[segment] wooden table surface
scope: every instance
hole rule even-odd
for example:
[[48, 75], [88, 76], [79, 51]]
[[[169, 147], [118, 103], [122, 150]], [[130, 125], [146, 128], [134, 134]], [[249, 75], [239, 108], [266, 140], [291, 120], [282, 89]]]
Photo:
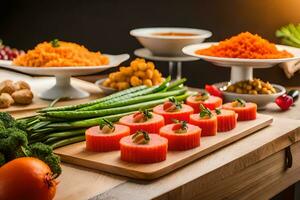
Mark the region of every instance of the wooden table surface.
[[[124, 200], [128, 199], [132, 200], [155, 199], [167, 200], [194, 199], [267, 199], [275, 195], [292, 184], [300, 180], [300, 100], [295, 107], [285, 112], [280, 112], [275, 105], [269, 105], [268, 109], [260, 112], [274, 116], [274, 121], [272, 125], [247, 137], [208, 155], [188, 165], [177, 170], [172, 173], [153, 181], [140, 181], [113, 175], [99, 171], [73, 165], [62, 163], [63, 172], [59, 179], [60, 182], [55, 199], [58, 200], [79, 200], [86, 199], [105, 200], [109, 199], [118, 200]], [[286, 169], [285, 165], [286, 161], [286, 153], [288, 148], [290, 148], [293, 156], [293, 164], [291, 168]], [[30, 111], [23, 113], [16, 113], [15, 116], [19, 116], [28, 115]]]

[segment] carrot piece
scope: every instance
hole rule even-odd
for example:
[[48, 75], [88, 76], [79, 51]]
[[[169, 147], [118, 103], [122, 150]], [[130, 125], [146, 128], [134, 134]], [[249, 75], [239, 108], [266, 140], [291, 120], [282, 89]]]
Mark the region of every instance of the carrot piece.
[[128, 162], [139, 163], [151, 163], [160, 162], [166, 160], [167, 154], [168, 145], [168, 141], [167, 139], [162, 137], [157, 134], [149, 134], [150, 139], [149, 143], [145, 144], [137, 144], [133, 143], [132, 138], [132, 136], [128, 136], [123, 138], [120, 140], [121, 160]]
[[213, 110], [221, 106], [222, 106], [222, 99], [219, 97], [214, 96], [210, 95], [207, 100], [202, 101], [200, 100], [196, 100], [195, 96], [189, 96], [186, 101], [186, 104], [190, 106], [194, 109], [194, 113], [199, 113], [200, 111], [200, 106], [201, 104], [210, 109], [211, 110]]
[[168, 139], [168, 149], [170, 150], [179, 151], [191, 149], [200, 146], [200, 142], [201, 130], [198, 126], [190, 125], [192, 124], [187, 124], [187, 128], [185, 133], [176, 133], [173, 129], [176, 124], [168, 124], [160, 129], [160, 135]]
[[217, 118], [214, 114], [211, 118], [200, 118], [199, 114], [194, 114], [190, 116], [190, 124], [192, 124], [201, 128], [202, 129], [201, 136], [213, 136], [217, 134]]
[[224, 132], [229, 131], [235, 128], [237, 124], [237, 120], [238, 114], [231, 110], [220, 109], [219, 111], [220, 113], [216, 115], [217, 117], [217, 122], [218, 132]]
[[122, 117], [119, 121], [120, 124], [127, 126], [130, 128], [130, 134], [136, 133], [136, 132], [140, 130], [146, 131], [149, 133], [159, 134], [159, 129], [165, 124], [164, 122], [164, 118], [158, 114], [152, 113], [152, 118], [144, 122], [134, 122], [134, 114]]
[[232, 110], [238, 114], [238, 119], [236, 120], [241, 121], [254, 120], [256, 119], [257, 109], [257, 105], [254, 103], [247, 102], [245, 105], [245, 107], [236, 107], [232, 106], [232, 103], [227, 103], [223, 105], [223, 109]]
[[153, 112], [162, 116], [163, 116], [164, 120], [165, 120], [165, 124], [169, 124], [173, 123], [173, 120], [176, 120], [189, 122], [190, 115], [194, 112], [192, 107], [188, 105], [184, 104], [182, 104], [182, 108], [177, 111], [169, 112], [168, 112], [163, 109], [163, 105], [159, 105], [153, 108]]
[[99, 126], [95, 126], [90, 128], [86, 130], [86, 150], [90, 151], [101, 152], [106, 152], [110, 151], [119, 150], [120, 148], [119, 142], [121, 138], [122, 138], [129, 135], [130, 131], [129, 127], [123, 125], [115, 124], [115, 128], [114, 132], [110, 133], [104, 133], [101, 131]]

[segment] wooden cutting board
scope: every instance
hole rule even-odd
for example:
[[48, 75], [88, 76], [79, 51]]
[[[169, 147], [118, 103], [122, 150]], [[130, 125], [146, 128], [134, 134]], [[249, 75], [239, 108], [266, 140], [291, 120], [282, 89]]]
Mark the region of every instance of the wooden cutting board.
[[159, 163], [149, 164], [142, 164], [128, 163], [120, 160], [120, 152], [116, 151], [104, 153], [89, 152], [85, 150], [85, 142], [78, 143], [60, 148], [56, 149], [55, 153], [61, 156], [62, 161], [108, 172], [115, 174], [126, 176], [138, 179], [148, 179], [148, 180], [157, 178], [173, 171], [195, 160], [238, 140], [257, 131], [258, 130], [270, 125], [274, 119], [271, 116], [259, 114], [256, 120], [250, 121], [238, 122], [238, 126], [234, 130], [227, 132], [219, 133], [215, 136], [201, 138], [201, 146], [188, 151], [168, 151], [167, 160]]

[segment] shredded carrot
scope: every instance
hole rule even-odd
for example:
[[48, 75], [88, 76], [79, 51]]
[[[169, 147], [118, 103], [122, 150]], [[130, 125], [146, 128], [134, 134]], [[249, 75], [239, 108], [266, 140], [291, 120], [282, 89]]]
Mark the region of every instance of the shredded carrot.
[[16, 65], [22, 66], [39, 67], [58, 67], [65, 66], [63, 67], [72, 66], [98, 66], [108, 64], [109, 60], [108, 57], [104, 56], [99, 52], [91, 52], [83, 46], [70, 42], [56, 41], [56, 45], [53, 45], [53, 42], [44, 42], [37, 45], [33, 50], [29, 50], [26, 54], [18, 56], [13, 62]]
[[201, 55], [220, 57], [237, 58], [263, 59], [267, 59], [286, 58], [293, 57], [293, 55], [285, 50], [279, 51], [274, 44], [256, 34], [254, 35], [248, 32], [244, 32], [223, 41], [222, 41], [217, 45], [213, 45], [209, 48], [197, 50], [195, 53]]

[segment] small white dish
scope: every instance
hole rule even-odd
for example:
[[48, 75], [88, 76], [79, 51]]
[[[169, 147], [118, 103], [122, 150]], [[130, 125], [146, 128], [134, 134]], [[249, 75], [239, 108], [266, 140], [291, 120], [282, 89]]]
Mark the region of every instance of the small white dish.
[[264, 109], [267, 105], [268, 104], [274, 102], [276, 98], [286, 93], [286, 89], [282, 86], [281, 85], [273, 84], [272, 85], [275, 89], [278, 92], [274, 94], [259, 94], [255, 95], [247, 94], [241, 94], [229, 92], [224, 91], [224, 90], [228, 84], [227, 82], [222, 82], [220, 83], [213, 84], [216, 86], [221, 89], [224, 97], [224, 101], [226, 102], [230, 102], [233, 101], [238, 98], [245, 100], [247, 102], [252, 102], [257, 104], [259, 110], [260, 109]]
[[[159, 56], [168, 56], [172, 57], [177, 56], [184, 56], [181, 50], [185, 46], [192, 44], [199, 43], [203, 42], [205, 39], [211, 37], [212, 33], [210, 31], [199, 29], [190, 28], [160, 27], [154, 27], [152, 28], [142, 28], [134, 29], [130, 31], [130, 35], [136, 37], [139, 42], [146, 48], [150, 50], [154, 55]], [[161, 33], [189, 33], [195, 35], [185, 36], [181, 36], [175, 35], [171, 36], [165, 35], [157, 35]]]
[[109, 55], [105, 54], [109, 59], [109, 64], [100, 66], [87, 66], [65, 67], [30, 67], [18, 66], [14, 65], [11, 61], [0, 60], [0, 67], [21, 72], [32, 75], [39, 75], [56, 76], [56, 84], [49, 89], [37, 95], [43, 99], [52, 100], [63, 97], [71, 98], [72, 99], [85, 98], [89, 96], [89, 93], [86, 92], [72, 86], [70, 81], [70, 77], [72, 76], [87, 75], [96, 73], [118, 66], [123, 62], [130, 58], [128, 54], [114, 55]]
[[103, 87], [103, 82], [108, 78], [103, 78], [98, 80], [94, 83], [103, 91], [103, 93], [107, 95], [117, 92], [117, 91], [116, 89], [104, 86]]

